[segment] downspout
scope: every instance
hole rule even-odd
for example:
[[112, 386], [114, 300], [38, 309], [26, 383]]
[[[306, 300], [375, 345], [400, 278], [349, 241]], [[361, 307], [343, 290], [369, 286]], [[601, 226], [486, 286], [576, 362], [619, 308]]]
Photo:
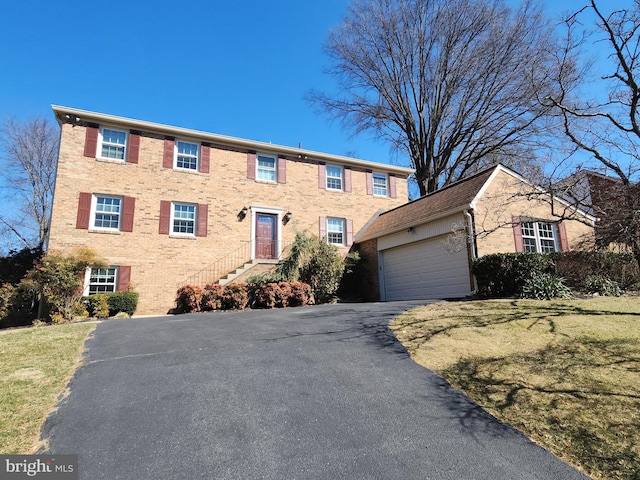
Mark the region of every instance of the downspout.
[[472, 294], [474, 294], [477, 290], [476, 282], [471, 270], [472, 264], [475, 259], [477, 259], [477, 246], [475, 232], [474, 221], [473, 216], [469, 209], [465, 209], [463, 213], [466, 220], [467, 242], [466, 241], [469, 263], [469, 275]]

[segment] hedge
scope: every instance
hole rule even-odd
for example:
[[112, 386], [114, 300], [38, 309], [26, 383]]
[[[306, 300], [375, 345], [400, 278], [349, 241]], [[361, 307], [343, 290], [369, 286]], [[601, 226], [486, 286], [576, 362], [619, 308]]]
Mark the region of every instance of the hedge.
[[178, 289], [176, 300], [176, 311], [183, 313], [190, 313], [203, 311], [224, 310], [242, 310], [248, 307], [257, 308], [279, 308], [301, 306], [313, 303], [312, 289], [308, 284], [297, 281], [288, 282], [284, 281], [272, 282], [272, 278], [264, 277], [264, 282], [254, 277], [254, 281], [247, 283], [234, 283], [223, 286], [216, 284], [208, 284], [203, 287], [195, 285], [186, 285]]
[[473, 262], [472, 270], [477, 282], [479, 297], [511, 297], [521, 295], [524, 287], [537, 277], [546, 274], [554, 275], [563, 279], [567, 286], [585, 292], [587, 280], [596, 277], [615, 283], [625, 290], [635, 290], [640, 288], [640, 271], [632, 255], [612, 252], [590, 251], [573, 251], [571, 252], [558, 252], [546, 254], [536, 253], [509, 253], [485, 255]]
[[126, 313], [131, 317], [137, 308], [139, 294], [136, 292], [126, 291], [128, 292], [116, 292], [104, 293], [83, 297], [81, 301], [85, 304], [90, 315], [94, 315], [99, 299], [102, 297], [106, 298], [109, 306], [109, 316], [114, 316], [120, 312]]

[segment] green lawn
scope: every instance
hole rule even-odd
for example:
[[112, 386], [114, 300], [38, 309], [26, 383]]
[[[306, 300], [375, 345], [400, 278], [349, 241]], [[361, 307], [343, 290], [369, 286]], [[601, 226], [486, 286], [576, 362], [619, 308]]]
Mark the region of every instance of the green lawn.
[[502, 421], [517, 428], [536, 442], [598, 479], [640, 479], [640, 297], [601, 298], [549, 301], [519, 300], [498, 300], [440, 303], [417, 308], [397, 318], [390, 327], [418, 363], [437, 372]]
[[33, 453], [38, 446], [40, 431], [46, 417], [53, 409], [80, 361], [85, 340], [96, 325], [87, 323], [79, 323], [17, 329], [0, 331], [0, 411], [0, 454], [24, 454]]

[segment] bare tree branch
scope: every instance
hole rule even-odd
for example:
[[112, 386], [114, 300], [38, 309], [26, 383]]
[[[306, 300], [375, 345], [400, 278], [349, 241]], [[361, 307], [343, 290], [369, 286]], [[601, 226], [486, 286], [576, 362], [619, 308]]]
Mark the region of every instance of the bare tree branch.
[[329, 73], [339, 80], [341, 96], [312, 92], [309, 97], [319, 109], [330, 114], [357, 133], [369, 130], [406, 152], [414, 168], [421, 195], [435, 190], [477, 170], [498, 157], [509, 158], [508, 153], [525, 149], [545, 128], [542, 120], [552, 107], [536, 100], [555, 94], [548, 71], [556, 63], [551, 46], [552, 30], [540, 10], [527, 1], [516, 11], [511, 10], [500, 0], [356, 0], [339, 28], [330, 33], [326, 49], [333, 62]]
[[34, 119], [22, 122], [9, 118], [0, 129], [0, 145], [2, 149], [4, 166], [1, 174], [4, 180], [3, 193], [17, 203], [19, 209], [11, 215], [3, 215], [0, 220], [20, 243], [29, 248], [43, 248], [48, 235], [52, 197], [55, 180], [55, 172], [59, 138], [58, 130], [45, 119]]
[[[640, 266], [640, 193], [638, 185], [640, 178], [640, 126], [638, 117], [640, 104], [639, 68], [640, 54], [640, 0], [634, 0], [628, 8], [618, 8], [605, 13], [595, 0], [590, 0], [588, 5], [570, 16], [564, 22], [567, 34], [564, 43], [558, 48], [557, 93], [544, 99], [543, 103], [554, 106], [560, 116], [565, 137], [574, 145], [576, 155], [586, 156], [587, 161], [576, 163], [576, 172], [587, 167], [592, 173], [576, 174], [553, 187], [565, 198], [570, 199], [573, 204], [589, 209], [598, 219], [596, 234], [600, 245], [607, 246], [614, 244], [630, 248]], [[574, 90], [575, 78], [571, 77], [577, 63], [585, 57], [584, 48], [592, 38], [595, 45], [609, 53], [597, 66], [611, 70], [599, 73], [599, 82], [591, 89]], [[578, 20], [592, 15], [595, 31], [586, 34]], [[593, 64], [584, 69], [583, 82], [593, 76]]]

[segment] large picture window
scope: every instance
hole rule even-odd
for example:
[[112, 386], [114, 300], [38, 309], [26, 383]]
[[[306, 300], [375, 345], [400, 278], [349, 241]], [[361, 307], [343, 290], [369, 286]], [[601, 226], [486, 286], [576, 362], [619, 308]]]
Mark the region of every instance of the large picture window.
[[529, 252], [548, 253], [558, 251], [558, 236], [556, 224], [545, 222], [537, 222], [531, 221], [522, 223], [522, 237], [525, 252]]

